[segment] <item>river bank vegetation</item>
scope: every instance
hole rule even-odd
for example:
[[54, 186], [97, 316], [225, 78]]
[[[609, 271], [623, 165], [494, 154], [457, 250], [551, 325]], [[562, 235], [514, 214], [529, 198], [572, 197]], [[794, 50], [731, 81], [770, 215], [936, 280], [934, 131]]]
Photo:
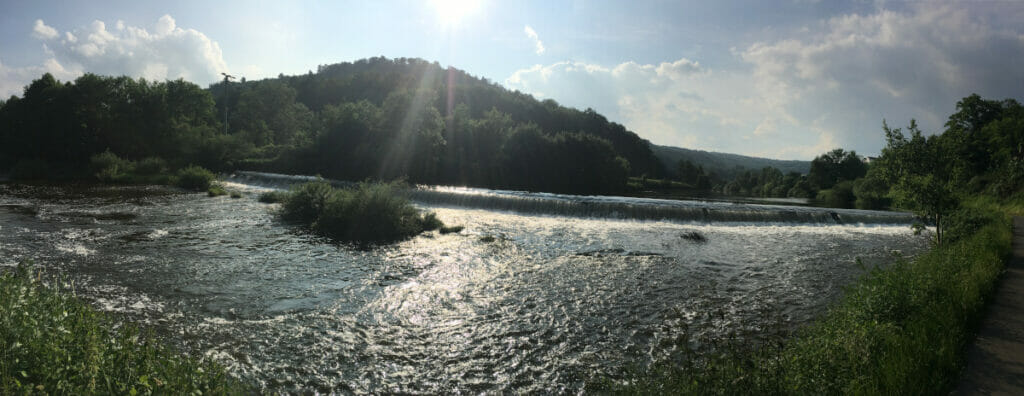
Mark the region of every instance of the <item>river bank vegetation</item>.
[[843, 195], [858, 206], [871, 207], [891, 205], [913, 211], [935, 226], [934, 249], [912, 260], [897, 257], [893, 265], [868, 270], [821, 319], [792, 335], [780, 334], [758, 343], [749, 335], [738, 335], [728, 340], [692, 340], [684, 335], [679, 346], [685, 352], [694, 341], [718, 346], [711, 354], [688, 353], [683, 361], [662, 364], [639, 372], [625, 382], [604, 381], [594, 387], [628, 393], [721, 394], [738, 390], [758, 394], [945, 394], [956, 385], [964, 360], [964, 353], [1010, 253], [1011, 233], [1009, 215], [1024, 215], [1024, 108], [1016, 100], [991, 101], [974, 95], [960, 100], [943, 133], [925, 137], [912, 120], [905, 131], [882, 124], [888, 146], [861, 171], [847, 173], [837, 172], [826, 178], [814, 170], [847, 163], [853, 170], [854, 162], [837, 150], [815, 160], [808, 178], [816, 186], [833, 185], [820, 193]]
[[224, 368], [211, 361], [182, 356], [179, 352], [162, 344], [154, 336], [97, 311], [75, 297], [72, 285], [61, 286], [61, 279], [50, 279], [23, 266], [11, 271], [0, 271], [0, 394], [246, 394], [251, 390], [230, 377]]
[[738, 392], [756, 394], [943, 394], [955, 387], [964, 359], [963, 352], [993, 290], [1010, 249], [1010, 228], [1005, 218], [1000, 217], [981, 229], [911, 260], [900, 258], [886, 268], [872, 268], [861, 280], [847, 289], [843, 297], [813, 324], [788, 336], [782, 331], [767, 341], [752, 343], [748, 337], [764, 338], [766, 334], [746, 334], [723, 340], [693, 339], [683, 336], [679, 347], [687, 351], [694, 345], [713, 345], [718, 349], [709, 354], [686, 353], [682, 360], [636, 371], [624, 382], [595, 383], [593, 388], [633, 394], [730, 394]]

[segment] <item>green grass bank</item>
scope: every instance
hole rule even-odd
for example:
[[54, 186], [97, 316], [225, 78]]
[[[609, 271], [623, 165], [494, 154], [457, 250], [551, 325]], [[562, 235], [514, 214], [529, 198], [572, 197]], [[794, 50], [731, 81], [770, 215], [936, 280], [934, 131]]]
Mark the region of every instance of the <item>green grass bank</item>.
[[635, 371], [627, 382], [606, 380], [593, 384], [592, 389], [632, 394], [947, 394], [957, 383], [964, 361], [965, 346], [970, 342], [1010, 252], [1012, 231], [1009, 219], [1002, 213], [1013, 213], [1014, 206], [978, 199], [968, 206], [969, 220], [956, 241], [935, 248], [911, 260], [899, 258], [884, 269], [871, 269], [857, 282], [845, 289], [844, 296], [817, 321], [789, 336], [754, 346], [738, 338], [712, 340], [718, 347], [716, 351], [692, 360]]
[[0, 272], [0, 394], [8, 395], [19, 394], [183, 394], [243, 394], [251, 392], [246, 386], [229, 376], [223, 368], [212, 362], [187, 357], [162, 344], [153, 336], [131, 325], [121, 325], [112, 316], [97, 311], [75, 297], [72, 289], [55, 281], [43, 282], [40, 274], [21, 266], [17, 270]]

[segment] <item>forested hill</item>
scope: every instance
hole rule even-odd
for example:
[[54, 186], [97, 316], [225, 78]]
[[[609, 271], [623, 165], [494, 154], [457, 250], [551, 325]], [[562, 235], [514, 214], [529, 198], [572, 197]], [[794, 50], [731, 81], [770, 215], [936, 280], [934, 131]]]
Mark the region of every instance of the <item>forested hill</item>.
[[89, 168], [94, 156], [108, 151], [121, 158], [148, 164], [166, 163], [172, 168], [195, 164], [219, 171], [242, 169], [311, 174], [350, 180], [407, 178], [412, 183], [468, 185], [570, 193], [607, 193], [625, 190], [629, 175], [663, 176], [665, 169], [653, 154], [647, 141], [591, 110], [580, 111], [512, 91], [459, 70], [418, 59], [372, 59], [322, 66], [314, 73], [261, 80], [220, 82], [204, 89], [186, 81], [154, 81], [87, 74], [71, 82], [60, 82], [47, 73], [26, 87], [22, 96], [0, 101], [0, 172], [23, 178], [91, 178], [98, 170]]
[[704, 171], [715, 174], [721, 179], [732, 179], [745, 170], [760, 170], [766, 167], [773, 167], [785, 174], [792, 172], [807, 174], [811, 167], [811, 161], [779, 160], [746, 156], [735, 154], [712, 152], [667, 146], [651, 145], [654, 154], [666, 167], [670, 173], [675, 171], [680, 161], [687, 161], [703, 167]]
[[664, 168], [650, 150], [650, 143], [592, 110], [579, 110], [565, 107], [552, 100], [541, 101], [456, 69], [419, 59], [377, 57], [358, 61], [319, 66], [314, 73], [256, 81], [211, 84], [210, 91], [221, 110], [226, 99], [230, 113], [230, 130], [259, 144], [296, 144], [294, 136], [302, 136], [303, 118], [315, 119], [313, 144], [298, 158], [308, 163], [291, 163], [300, 169], [315, 169], [322, 174], [351, 179], [406, 176], [415, 182], [521, 188], [550, 191], [587, 192], [610, 191], [621, 187], [621, 175], [664, 175]]

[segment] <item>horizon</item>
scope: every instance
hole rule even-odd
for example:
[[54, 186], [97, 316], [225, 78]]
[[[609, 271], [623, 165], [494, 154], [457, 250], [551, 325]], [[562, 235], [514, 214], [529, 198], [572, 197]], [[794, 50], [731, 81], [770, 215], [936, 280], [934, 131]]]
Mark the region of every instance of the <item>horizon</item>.
[[262, 5], [181, 3], [157, 6], [120, 2], [97, 5], [78, 1], [59, 8], [50, 4], [1, 4], [0, 96], [21, 95], [22, 87], [47, 72], [67, 82], [86, 72], [159, 80], [183, 78], [204, 87], [219, 80], [220, 71], [252, 80], [302, 74], [318, 66], [379, 56], [418, 58], [457, 68], [517, 91], [579, 109], [592, 108], [654, 144], [783, 160], [807, 160], [839, 146], [872, 157], [883, 147], [882, 119], [897, 128], [916, 118], [926, 134], [938, 133], [959, 100], [975, 92], [988, 99], [1019, 98], [1024, 90], [1024, 29], [1014, 23], [1024, 15], [1021, 3], [863, 3], [836, 4], [802, 1], [768, 5], [757, 3], [701, 4], [643, 3], [632, 7], [596, 2], [501, 4], [489, 1], [437, 1], [427, 3]]

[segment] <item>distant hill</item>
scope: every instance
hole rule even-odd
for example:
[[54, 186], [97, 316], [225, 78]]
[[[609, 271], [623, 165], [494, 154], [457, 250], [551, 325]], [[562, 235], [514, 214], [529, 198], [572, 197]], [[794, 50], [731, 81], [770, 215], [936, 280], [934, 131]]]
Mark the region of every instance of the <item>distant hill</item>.
[[664, 165], [669, 175], [674, 175], [679, 160], [688, 160], [696, 165], [700, 165], [709, 173], [716, 173], [719, 178], [728, 180], [734, 178], [740, 168], [751, 170], [759, 170], [765, 167], [773, 167], [779, 169], [785, 174], [791, 172], [797, 172], [801, 174], [808, 174], [810, 167], [810, 161], [784, 160], [778, 160], [733, 154], [712, 152], [651, 144], [652, 152]]

